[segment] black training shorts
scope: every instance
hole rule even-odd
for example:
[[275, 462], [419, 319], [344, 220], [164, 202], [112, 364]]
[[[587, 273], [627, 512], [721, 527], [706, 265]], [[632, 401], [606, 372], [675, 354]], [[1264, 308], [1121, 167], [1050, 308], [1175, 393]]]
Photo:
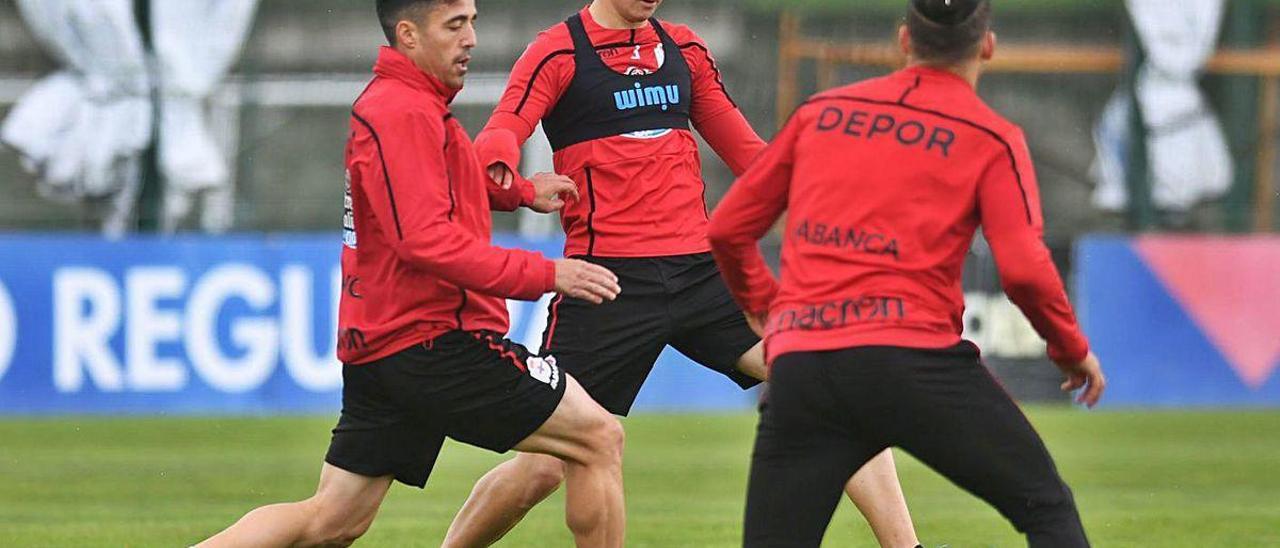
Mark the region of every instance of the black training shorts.
[[343, 408], [326, 459], [329, 464], [359, 475], [374, 477], [391, 475], [406, 484], [424, 488], [445, 437], [501, 453], [509, 450], [537, 430], [551, 416], [564, 395], [567, 380], [551, 358], [532, 357], [525, 348], [495, 333], [453, 331], [370, 364], [344, 366]]
[[726, 376], [746, 390], [760, 382], [736, 371], [739, 358], [760, 341], [747, 325], [743, 313], [730, 294], [711, 255], [703, 254], [653, 258], [580, 258], [607, 268], [618, 276], [622, 291], [617, 300], [598, 305], [572, 298], [558, 296], [550, 305], [548, 325], [543, 337], [542, 355], [554, 354], [560, 366], [577, 380], [594, 399], [613, 414], [626, 416], [662, 350], [669, 344], [694, 361]]

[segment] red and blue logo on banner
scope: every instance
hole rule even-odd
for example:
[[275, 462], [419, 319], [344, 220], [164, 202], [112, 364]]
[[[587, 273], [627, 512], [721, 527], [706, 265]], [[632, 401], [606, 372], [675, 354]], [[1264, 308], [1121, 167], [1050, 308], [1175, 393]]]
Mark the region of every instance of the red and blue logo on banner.
[[1076, 269], [1081, 320], [1112, 381], [1108, 399], [1111, 404], [1232, 406], [1237, 405], [1280, 405], [1280, 291], [1280, 237], [1220, 237], [1150, 236], [1137, 238], [1099, 237], [1084, 239], [1077, 248]]

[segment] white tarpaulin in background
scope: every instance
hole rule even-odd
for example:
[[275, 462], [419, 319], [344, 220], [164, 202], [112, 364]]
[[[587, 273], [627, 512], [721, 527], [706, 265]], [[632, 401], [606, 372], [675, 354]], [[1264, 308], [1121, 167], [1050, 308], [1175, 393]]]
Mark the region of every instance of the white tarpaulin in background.
[[231, 68], [249, 32], [258, 0], [164, 0], [152, 2], [151, 20], [154, 49], [157, 60], [157, 79], [161, 94], [159, 156], [160, 168], [166, 182], [165, 203], [161, 224], [163, 232], [172, 233], [188, 214], [194, 201], [199, 198], [206, 199], [201, 226], [208, 232], [224, 232], [232, 228], [231, 208], [211, 207], [210, 201], [229, 205], [229, 200], [217, 200], [218, 194], [231, 192], [231, 178], [224, 153], [218, 148], [210, 131], [205, 111], [206, 101]]
[[36, 37], [65, 67], [37, 84], [17, 103], [0, 129], [0, 139], [21, 153], [25, 168], [38, 175], [41, 195], [61, 201], [87, 201], [108, 206], [106, 231], [117, 234], [137, 192], [140, 155], [152, 138], [151, 82], [131, 0], [17, 0], [18, 9]]
[[[1136, 76], [1136, 94], [1146, 128], [1153, 204], [1160, 210], [1185, 211], [1201, 201], [1220, 197], [1229, 189], [1233, 178], [1233, 163], [1222, 128], [1197, 82], [1200, 72], [1214, 53], [1225, 7], [1225, 0], [1125, 0], [1147, 59]], [[1098, 207], [1114, 211], [1124, 209], [1128, 201], [1126, 178], [1128, 153], [1131, 143], [1131, 104], [1128, 90], [1120, 90], [1111, 100], [1095, 132], [1098, 156], [1094, 174], [1099, 183], [1093, 199]]]
[[[130, 226], [139, 190], [140, 156], [153, 138], [153, 90], [157, 85], [161, 96], [158, 142], [161, 171], [167, 183], [163, 227], [171, 231], [186, 214], [191, 198], [199, 193], [230, 192], [231, 182], [226, 158], [214, 143], [207, 126], [204, 103], [231, 66], [247, 36], [258, 0], [154, 0], [151, 5], [151, 27], [156, 53], [154, 72], [150, 68], [131, 0], [17, 0], [22, 17], [37, 39], [65, 67], [37, 84], [22, 97], [0, 127], [0, 140], [18, 150], [27, 169], [38, 175], [41, 194], [62, 201], [105, 205], [104, 233], [121, 236]], [[224, 230], [230, 226], [229, 208], [223, 208], [227, 216], [204, 219], [207, 230]]]

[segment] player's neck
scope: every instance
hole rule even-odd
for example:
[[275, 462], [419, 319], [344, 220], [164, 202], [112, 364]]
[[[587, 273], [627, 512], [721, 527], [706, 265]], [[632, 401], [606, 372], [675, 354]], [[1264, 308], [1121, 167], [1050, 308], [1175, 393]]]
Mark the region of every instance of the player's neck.
[[951, 73], [966, 81], [970, 86], [976, 89], [982, 72], [982, 62], [976, 60], [967, 62], [950, 65], [946, 65], [924, 62], [912, 57], [908, 57], [907, 67], [926, 67]]
[[597, 0], [592, 2], [588, 9], [590, 14], [597, 24], [607, 29], [622, 30], [627, 30], [641, 28], [645, 26], [648, 22], [643, 20], [635, 22], [626, 19], [606, 2]]

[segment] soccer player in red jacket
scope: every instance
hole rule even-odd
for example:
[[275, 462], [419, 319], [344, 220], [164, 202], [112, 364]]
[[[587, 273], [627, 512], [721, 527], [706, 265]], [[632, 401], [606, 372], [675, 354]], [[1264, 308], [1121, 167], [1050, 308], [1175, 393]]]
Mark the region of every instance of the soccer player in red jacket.
[[[565, 254], [607, 267], [619, 276], [623, 292], [617, 300], [598, 307], [568, 295], [552, 301], [542, 347], [612, 414], [626, 415], [660, 353], [668, 345], [747, 389], [766, 376], [760, 341], [731, 297], [709, 253], [706, 237], [707, 212], [698, 146], [691, 130], [696, 129], [735, 173], [741, 173], [765, 146], [726, 92], [714, 59], [702, 39], [687, 27], [652, 18], [663, 0], [596, 0], [564, 22], [540, 33], [513, 68], [506, 92], [476, 144], [481, 162], [500, 186], [517, 188], [521, 146], [541, 122], [554, 151], [555, 170], [575, 180], [580, 197], [560, 212], [567, 240]], [[523, 454], [491, 471], [479, 484], [450, 529], [446, 546], [491, 545], [532, 507], [556, 489], [562, 478], [562, 465], [553, 458]], [[884, 453], [849, 483], [849, 492], [884, 545], [916, 546], [915, 534], [889, 451]]]
[[466, 132], [447, 107], [462, 85], [475, 41], [475, 0], [377, 0], [377, 12], [391, 46], [380, 50], [372, 81], [353, 107], [346, 157], [347, 175], [338, 356], [344, 364], [343, 407], [314, 496], [302, 502], [261, 507], [201, 546], [347, 546], [368, 529], [393, 480], [423, 488], [446, 437], [499, 452], [513, 450], [550, 454], [567, 464], [567, 521], [579, 546], [622, 547], [625, 525], [621, 471], [622, 433], [619, 422], [587, 395], [573, 378], [560, 372], [553, 356], [536, 356], [502, 336], [508, 328], [505, 298], [534, 300], [550, 290], [597, 304], [618, 296], [617, 279], [604, 268], [577, 260], [550, 261], [536, 254], [490, 246], [491, 207], [513, 208], [521, 203], [547, 212], [562, 205], [559, 194], [572, 192], [572, 183], [561, 177], [543, 176], [503, 192], [483, 173]]
[[[766, 326], [766, 352], [771, 362], [771, 402], [761, 417], [750, 479], [745, 536], [745, 547], [819, 546], [846, 477], [888, 446], [900, 447], [996, 508], [1036, 547], [1088, 546], [1073, 497], [1033, 427], [982, 365], [977, 347], [962, 339], [962, 265], [979, 226], [993, 251], [1005, 291], [1047, 341], [1049, 356], [1068, 377], [1064, 390], [1084, 389], [1078, 400], [1092, 407], [1102, 395], [1106, 382], [1074, 315], [1042, 237], [1042, 216], [1034, 171], [1022, 131], [987, 107], [974, 91], [984, 62], [995, 50], [989, 0], [913, 0], [899, 38], [910, 66], [891, 75], [820, 93], [804, 103], [720, 205], [709, 227], [713, 251], [738, 302]], [[781, 281], [774, 279], [756, 244], [786, 210]]]

